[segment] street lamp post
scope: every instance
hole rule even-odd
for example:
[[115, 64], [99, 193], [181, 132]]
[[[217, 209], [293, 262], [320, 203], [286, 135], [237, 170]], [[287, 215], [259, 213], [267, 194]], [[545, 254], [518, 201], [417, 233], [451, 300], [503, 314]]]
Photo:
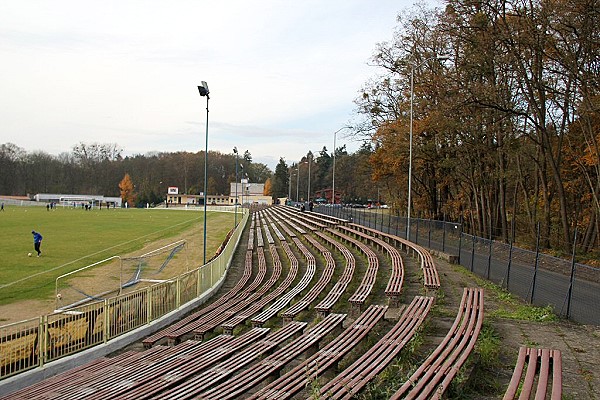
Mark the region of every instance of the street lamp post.
[[198, 86], [199, 93], [201, 97], [207, 97], [206, 108], [206, 123], [205, 146], [204, 175], [204, 222], [203, 245], [203, 264], [206, 264], [206, 246], [207, 224], [207, 169], [208, 147], [208, 129], [209, 97], [209, 89], [207, 84], [205, 81], [201, 81], [201, 86]]
[[288, 198], [290, 202], [291, 200], [291, 193], [292, 179], [294, 175], [293, 172], [289, 174], [288, 185], [289, 186], [288, 191]]
[[309, 155], [310, 157], [311, 158], [307, 157], [308, 167], [308, 180], [307, 197], [307, 201], [310, 202], [311, 184], [311, 166], [312, 156]]
[[410, 88], [410, 109], [409, 142], [409, 163], [408, 186], [408, 194], [407, 217], [407, 224], [406, 239], [410, 241], [410, 230], [411, 208], [412, 180], [412, 159], [413, 137], [413, 112], [414, 90], [414, 69], [433, 59], [441, 60], [445, 60], [449, 57], [441, 55], [437, 55], [426, 59], [419, 64], [411, 63]]
[[236, 175], [235, 182], [235, 188], [234, 213], [234, 229], [237, 225], [237, 219], [238, 199], [238, 151], [236, 146], [232, 149], [236, 156], [236, 162], [235, 160], [236, 166], [235, 170]]
[[344, 126], [334, 132], [333, 154], [333, 164], [332, 185], [332, 205], [335, 204], [336, 199], [335, 198], [335, 179], [336, 157], [336, 139], [337, 133], [344, 129], [352, 129], [352, 126]]
[[300, 167], [300, 163], [298, 163], [297, 166], [297, 177], [296, 198], [296, 202], [299, 202], [299, 185], [300, 173], [299, 175]]

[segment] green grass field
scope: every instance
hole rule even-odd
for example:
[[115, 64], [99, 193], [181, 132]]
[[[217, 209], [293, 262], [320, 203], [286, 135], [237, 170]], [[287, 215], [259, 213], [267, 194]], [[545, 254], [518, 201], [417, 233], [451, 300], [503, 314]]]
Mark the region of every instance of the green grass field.
[[[151, 249], [154, 242], [172, 242], [185, 235], [194, 242], [187, 245], [194, 249], [194, 268], [202, 263], [203, 229], [203, 215], [202, 211], [153, 209], [107, 209], [89, 211], [60, 207], [50, 212], [44, 207], [7, 207], [0, 214], [0, 304], [7, 304], [30, 299], [43, 299], [53, 295], [56, 277], [115, 255], [129, 255], [144, 248]], [[230, 213], [208, 213], [207, 228], [207, 260], [215, 252], [233, 225], [234, 216]], [[37, 258], [33, 246], [32, 229], [43, 234], [42, 257]]]

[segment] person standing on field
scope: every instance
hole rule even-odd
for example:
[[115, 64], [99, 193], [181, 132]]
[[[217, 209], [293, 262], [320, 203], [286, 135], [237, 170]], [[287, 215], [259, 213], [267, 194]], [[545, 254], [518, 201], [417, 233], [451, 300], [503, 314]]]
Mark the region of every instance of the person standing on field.
[[41, 234], [35, 231], [32, 231], [34, 243], [34, 248], [37, 253], [37, 257], [40, 257], [41, 255], [41, 249], [40, 251], [41, 243], [43, 238]]

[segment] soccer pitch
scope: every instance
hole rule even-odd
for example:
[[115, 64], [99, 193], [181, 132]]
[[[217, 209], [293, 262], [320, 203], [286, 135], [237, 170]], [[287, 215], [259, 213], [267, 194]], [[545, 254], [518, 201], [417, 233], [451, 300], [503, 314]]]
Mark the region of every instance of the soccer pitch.
[[[56, 277], [115, 255], [123, 256], [133, 254], [152, 247], [153, 243], [173, 242], [185, 236], [191, 249], [193, 268], [202, 264], [203, 228], [203, 213], [200, 209], [188, 210], [160, 209], [96, 209], [89, 211], [78, 208], [58, 208], [49, 211], [44, 207], [26, 207], [8, 206], [0, 214], [0, 304], [7, 304], [25, 300], [38, 300], [53, 297]], [[208, 212], [207, 217], [207, 259], [211, 257], [233, 227], [234, 213]], [[34, 251], [32, 229], [43, 234], [42, 255], [39, 259]]]

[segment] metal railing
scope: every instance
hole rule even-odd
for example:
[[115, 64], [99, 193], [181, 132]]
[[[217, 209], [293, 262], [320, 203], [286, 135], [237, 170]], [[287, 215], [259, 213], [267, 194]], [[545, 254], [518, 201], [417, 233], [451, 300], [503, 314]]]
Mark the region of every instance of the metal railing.
[[[413, 218], [410, 224], [410, 240], [424, 247], [453, 256], [452, 260], [480, 276], [495, 283], [535, 305], [542, 306], [551, 306], [556, 314], [580, 323], [600, 325], [600, 310], [597, 306], [600, 302], [600, 268], [595, 267], [559, 258], [536, 251], [527, 250], [505, 243], [463, 233], [460, 224], [435, 220]], [[315, 211], [351, 220], [355, 223], [407, 238], [407, 218], [395, 216], [384, 210], [320, 206]]]
[[0, 327], [0, 380], [37, 367], [42, 367], [47, 363], [109, 341], [119, 336], [148, 324], [206, 293], [214, 287], [225, 274], [232, 259], [249, 214], [244, 211], [242, 219], [219, 255], [204, 265], [166, 281], [144, 288], [64, 311], [22, 321]]

